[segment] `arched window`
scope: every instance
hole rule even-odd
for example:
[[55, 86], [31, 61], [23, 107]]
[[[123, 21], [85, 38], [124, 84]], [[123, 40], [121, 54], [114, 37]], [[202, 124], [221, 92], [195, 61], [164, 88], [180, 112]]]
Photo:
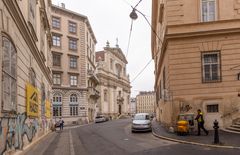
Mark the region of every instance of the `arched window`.
[[77, 100], [77, 95], [76, 94], [72, 94], [71, 96], [70, 94], [70, 103], [76, 103], [78, 99]]
[[62, 104], [62, 98], [61, 94], [55, 94], [53, 97], [53, 104]]
[[53, 116], [62, 116], [62, 95], [60, 94], [54, 94], [53, 97]]
[[17, 70], [16, 72], [17, 64], [17, 55], [16, 50], [13, 44], [8, 38], [4, 37], [3, 38], [2, 37], [3, 41], [2, 47], [3, 51], [2, 62], [2, 100], [2, 110], [5, 111], [16, 111], [17, 106], [16, 102], [17, 96]]
[[70, 116], [78, 116], [78, 99], [76, 94], [71, 94], [70, 97], [70, 106], [69, 104], [70, 110]]

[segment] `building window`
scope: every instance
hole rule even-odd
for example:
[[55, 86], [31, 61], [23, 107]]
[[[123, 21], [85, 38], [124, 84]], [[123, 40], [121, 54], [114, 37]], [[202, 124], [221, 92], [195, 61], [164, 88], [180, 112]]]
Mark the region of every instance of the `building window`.
[[120, 64], [116, 64], [116, 72], [119, 79], [121, 77], [122, 67]]
[[56, 17], [52, 17], [52, 28], [59, 29], [60, 29], [60, 18]]
[[61, 74], [59, 73], [53, 73], [53, 84], [56, 85], [61, 85]]
[[210, 113], [219, 112], [219, 108], [218, 104], [214, 104], [212, 105], [207, 105], [207, 112]]
[[72, 50], [77, 50], [77, 40], [75, 39], [69, 38], [69, 49]]
[[163, 73], [163, 89], [166, 89], [166, 71], [164, 66]]
[[107, 94], [107, 90], [104, 90], [104, 101], [107, 101], [107, 97], [108, 99]]
[[112, 71], [113, 67], [113, 61], [114, 60], [110, 59], [110, 68]]
[[71, 96], [70, 94], [70, 116], [77, 116], [78, 114], [78, 101], [77, 103], [78, 99], [76, 94], [72, 94]]
[[46, 93], [45, 89], [46, 91], [45, 86], [43, 82], [41, 85], [41, 116], [45, 116], [46, 109], [45, 105], [46, 99]]
[[17, 54], [14, 46], [10, 40], [4, 37], [3, 36], [3, 41], [2, 46], [3, 50], [2, 60], [2, 106], [2, 110], [5, 111], [16, 111], [17, 109], [16, 103], [17, 97], [17, 70], [16, 72], [17, 66]]
[[205, 22], [211, 21], [215, 21], [216, 11], [216, 0], [202, 0], [202, 5], [201, 3], [202, 9], [202, 21]]
[[56, 104], [61, 104], [62, 102], [62, 96], [59, 94], [55, 94], [53, 97], [53, 103]]
[[36, 30], [36, 18], [37, 20], [36, 15], [37, 15], [36, 12], [37, 4], [37, 0], [28, 0], [28, 23], [30, 26], [30, 30], [33, 34], [33, 31], [35, 34]]
[[30, 76], [29, 74], [30, 80], [30, 84], [35, 87], [36, 87], [36, 74], [33, 68], [30, 68], [29, 72]]
[[61, 37], [59, 35], [53, 34], [52, 36], [52, 40], [53, 46], [60, 47], [61, 45]]
[[53, 116], [62, 116], [62, 96], [59, 94], [55, 94], [53, 97]]
[[77, 57], [71, 56], [70, 59], [70, 68], [75, 69], [77, 68]]
[[126, 76], [126, 68], [124, 66], [123, 71], [124, 76]]
[[73, 22], [69, 22], [69, 32], [72, 33], [76, 33], [77, 29], [77, 24]]
[[76, 94], [72, 94], [70, 97], [70, 103], [75, 104], [77, 103], [78, 99]]
[[202, 73], [203, 78], [203, 82], [219, 82], [221, 80], [220, 69], [220, 53], [218, 52], [213, 52], [209, 53], [202, 53], [202, 67], [203, 69]]
[[70, 105], [70, 116], [78, 116], [78, 105]]
[[61, 55], [59, 54], [52, 54], [53, 58], [53, 66], [59, 66], [60, 68], [61, 64]]
[[77, 86], [77, 76], [75, 75], [70, 75], [70, 85], [73, 86]]
[[60, 105], [53, 105], [53, 116], [62, 116], [62, 106]]

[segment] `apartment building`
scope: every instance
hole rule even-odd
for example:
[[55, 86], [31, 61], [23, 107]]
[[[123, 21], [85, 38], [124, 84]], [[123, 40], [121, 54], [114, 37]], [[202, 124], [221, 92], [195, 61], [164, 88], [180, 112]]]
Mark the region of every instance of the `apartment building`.
[[208, 129], [212, 129], [214, 120], [218, 121], [221, 128], [227, 128], [235, 122], [239, 120], [240, 116], [240, 60], [240, 26], [240, 2], [237, 0], [198, 0], [185, 1], [181, 0], [152, 0], [152, 25], [155, 32], [152, 32], [152, 54], [155, 64], [155, 89], [157, 97], [157, 106], [158, 120], [167, 125], [175, 125], [179, 113], [192, 113], [196, 115], [197, 108], [202, 110], [206, 120], [205, 124]]
[[130, 98], [130, 114], [133, 115], [136, 113], [136, 98]]
[[0, 154], [13, 154], [17, 149], [21, 150], [26, 147], [32, 142], [47, 134], [52, 124], [51, 119], [51, 71], [49, 67], [51, 64], [51, 55], [50, 51], [51, 45], [50, 20], [50, 12], [51, 0], [34, 0], [28, 1], [0, 0], [0, 58], [1, 62], [0, 81], [1, 90], [0, 97], [1, 102], [0, 111]]
[[52, 22], [51, 21], [52, 33], [52, 59], [53, 93], [53, 118], [57, 120], [61, 118], [68, 124], [73, 124], [86, 123], [93, 120], [95, 116], [96, 112], [96, 105], [99, 93], [96, 89], [97, 84], [99, 82], [95, 74], [95, 46], [97, 42], [89, 21], [87, 17], [78, 13], [74, 12], [70, 10], [66, 9], [65, 4], [62, 3], [61, 6], [52, 5], [52, 12], [51, 16]]
[[116, 47], [110, 47], [110, 45], [108, 41], [107, 44], [103, 51], [100, 51], [96, 52], [97, 72], [97, 76], [100, 82], [98, 86], [98, 90], [100, 91], [99, 106], [98, 104], [99, 110], [98, 114], [103, 114], [113, 118], [116, 118], [122, 115], [128, 115], [130, 111], [129, 110], [130, 104], [129, 106], [130, 98], [130, 88], [131, 88], [129, 80], [129, 75], [127, 75], [127, 63], [128, 63], [121, 49], [117, 43]]
[[154, 91], [141, 91], [136, 97], [136, 112], [139, 113], [147, 113], [151, 114], [155, 113], [156, 97], [156, 96]]

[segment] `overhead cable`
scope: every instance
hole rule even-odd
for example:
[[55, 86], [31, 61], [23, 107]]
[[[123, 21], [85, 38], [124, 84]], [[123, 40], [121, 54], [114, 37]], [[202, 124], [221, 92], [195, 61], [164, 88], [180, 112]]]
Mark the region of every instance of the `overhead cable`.
[[[156, 32], [146, 17], [146, 15], [145, 15], [134, 7], [131, 6], [131, 7], [141, 14], [147, 22], [149, 26], [150, 26], [152, 31], [158, 39], [162, 45], [162, 43], [163, 43], [161, 39]], [[150, 63], [151, 63], [152, 59], [149, 61], [148, 62], [139, 73], [135, 76], [131, 82], [131, 83], [135, 81], [142, 73], [147, 67]], [[154, 60], [155, 58], [155, 57], [161, 52], [157, 51], [153, 57]]]

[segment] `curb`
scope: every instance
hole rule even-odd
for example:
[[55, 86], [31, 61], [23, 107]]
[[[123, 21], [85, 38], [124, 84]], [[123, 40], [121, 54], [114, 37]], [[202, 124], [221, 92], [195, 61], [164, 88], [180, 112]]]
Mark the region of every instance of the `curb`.
[[188, 144], [202, 146], [215, 148], [219, 148], [234, 149], [240, 149], [240, 147], [234, 146], [223, 146], [210, 144], [206, 144], [195, 142], [186, 141], [172, 138], [167, 137], [163, 136], [161, 136], [157, 134], [153, 131], [152, 132], [152, 133], [154, 136], [159, 138], [162, 139], [166, 140], [180, 143], [184, 144]]
[[64, 126], [64, 129], [72, 129], [84, 126], [87, 126], [95, 123], [91, 122], [91, 123], [79, 125], [69, 126]]
[[17, 151], [12, 154], [16, 155], [23, 155], [25, 152], [26, 151], [34, 145], [36, 144], [41, 140], [48, 135], [52, 133], [53, 132], [49, 131], [48, 132], [40, 137], [34, 141], [30, 143], [26, 146], [22, 148], [24, 149], [20, 150], [15, 150]]

